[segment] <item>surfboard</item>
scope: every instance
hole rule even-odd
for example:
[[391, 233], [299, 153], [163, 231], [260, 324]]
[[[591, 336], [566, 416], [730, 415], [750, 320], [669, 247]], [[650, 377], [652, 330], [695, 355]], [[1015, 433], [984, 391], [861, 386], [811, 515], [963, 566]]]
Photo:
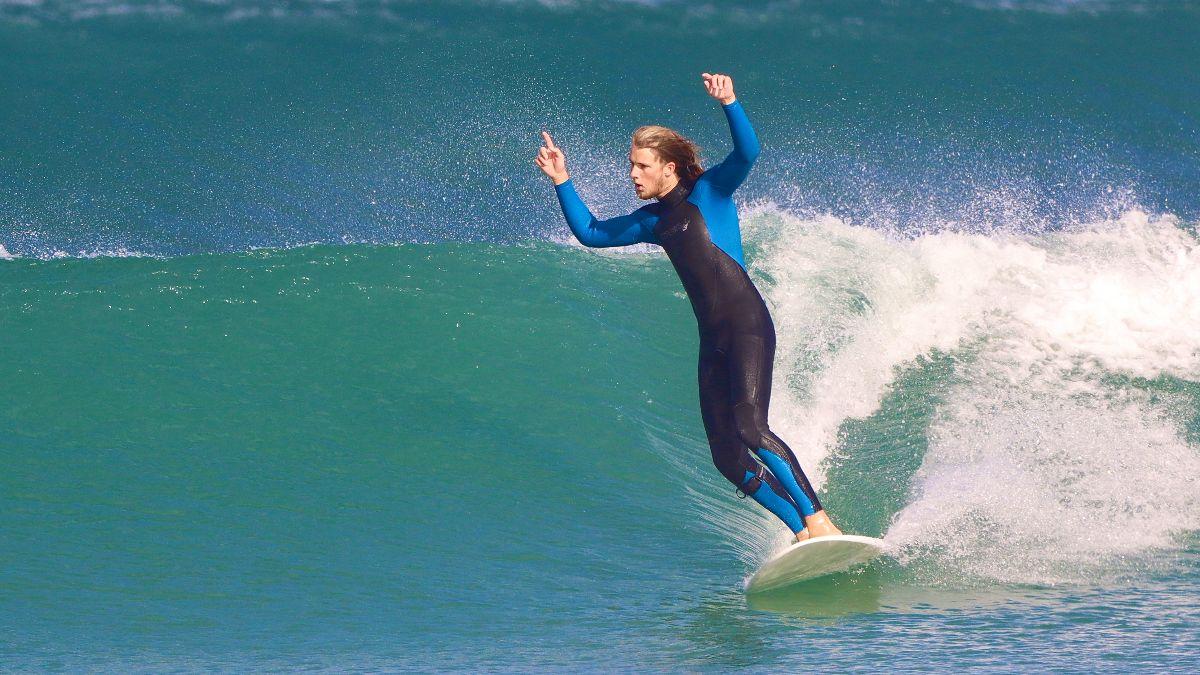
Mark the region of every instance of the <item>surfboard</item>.
[[764, 563], [748, 582], [745, 589], [750, 594], [776, 589], [810, 579], [846, 570], [875, 558], [885, 550], [885, 543], [879, 539], [856, 535], [835, 535], [816, 538], [793, 544]]

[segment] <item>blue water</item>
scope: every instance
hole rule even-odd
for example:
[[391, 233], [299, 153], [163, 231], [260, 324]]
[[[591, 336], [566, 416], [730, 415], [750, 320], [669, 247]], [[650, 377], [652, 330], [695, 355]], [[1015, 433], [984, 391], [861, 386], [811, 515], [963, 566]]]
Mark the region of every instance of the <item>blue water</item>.
[[[0, 668], [7, 670], [944, 670], [1194, 670], [1200, 661], [1200, 268], [1200, 4], [1099, 2], [353, 2], [0, 0], [0, 538]], [[602, 217], [637, 208], [624, 163], [632, 128], [665, 123], [696, 139], [708, 164], [728, 152], [725, 119], [699, 82], [703, 71], [730, 72], [764, 149], [738, 196], [750, 273], [770, 305], [779, 335], [770, 423], [792, 445], [842, 529], [885, 539], [890, 553], [866, 568], [771, 594], [746, 596], [743, 581], [787, 539], [781, 524], [730, 488], [711, 465], [695, 399], [695, 318], [668, 261], [656, 250], [590, 252], [572, 244], [548, 181], [533, 164], [541, 129], [553, 132], [586, 201]]]

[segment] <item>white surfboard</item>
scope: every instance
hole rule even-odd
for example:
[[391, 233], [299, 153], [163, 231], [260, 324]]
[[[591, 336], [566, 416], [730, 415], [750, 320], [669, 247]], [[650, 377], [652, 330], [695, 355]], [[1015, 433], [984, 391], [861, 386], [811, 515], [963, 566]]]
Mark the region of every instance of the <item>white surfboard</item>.
[[842, 571], [875, 558], [883, 552], [886, 545], [882, 540], [858, 535], [834, 535], [809, 539], [792, 545], [763, 564], [746, 585], [747, 592], [754, 593], [775, 589], [799, 582]]

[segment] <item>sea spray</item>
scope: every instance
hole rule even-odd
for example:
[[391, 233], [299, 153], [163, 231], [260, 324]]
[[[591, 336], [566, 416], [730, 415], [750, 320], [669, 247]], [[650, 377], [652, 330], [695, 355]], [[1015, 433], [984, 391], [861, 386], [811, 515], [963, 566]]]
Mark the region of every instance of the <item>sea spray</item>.
[[1186, 395], [1158, 393], [1147, 381], [1164, 378], [1195, 382], [1200, 376], [1200, 243], [1175, 218], [1130, 211], [1117, 220], [1037, 235], [940, 233], [899, 239], [834, 219], [798, 220], [783, 213], [761, 213], [756, 228], [761, 255], [751, 267], [763, 277], [781, 335], [771, 423], [790, 441], [819, 487], [845, 421], [874, 414], [903, 371], [940, 353], [955, 355], [953, 376], [943, 382], [942, 404], [928, 432], [929, 451], [914, 479], [911, 502], [897, 515], [887, 537], [909, 562], [931, 555], [945, 576], [971, 575], [1032, 584], [1085, 579], [1103, 570], [1136, 568], [1126, 557], [1172, 544], [1172, 535], [1200, 526], [1196, 479], [1200, 474], [1200, 454], [1185, 438], [1196, 401]]

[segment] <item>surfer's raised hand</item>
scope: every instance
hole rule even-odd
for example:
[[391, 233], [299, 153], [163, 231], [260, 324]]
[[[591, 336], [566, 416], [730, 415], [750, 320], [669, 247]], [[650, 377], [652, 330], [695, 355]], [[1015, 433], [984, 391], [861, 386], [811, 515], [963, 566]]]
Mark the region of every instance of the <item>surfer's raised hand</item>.
[[702, 73], [702, 77], [708, 94], [724, 105], [731, 103], [736, 99], [734, 92], [732, 80], [729, 76], [721, 74], [716, 74]]
[[560, 185], [569, 179], [565, 164], [565, 153], [555, 145], [551, 137], [547, 132], [543, 131], [542, 135], [544, 144], [539, 150], [535, 163], [547, 176], [551, 178], [555, 185]]

